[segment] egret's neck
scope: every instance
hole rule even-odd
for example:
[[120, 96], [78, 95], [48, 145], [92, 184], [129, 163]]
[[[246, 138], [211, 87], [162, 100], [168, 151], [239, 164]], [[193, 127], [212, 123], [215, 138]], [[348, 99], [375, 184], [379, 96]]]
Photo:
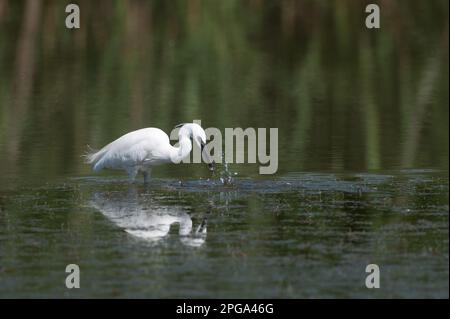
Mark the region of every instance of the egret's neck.
[[188, 156], [192, 149], [192, 143], [189, 137], [182, 135], [184, 136], [180, 136], [179, 141], [179, 146], [177, 147], [173, 147], [171, 154], [170, 153], [171, 161], [174, 163], [179, 163], [187, 156]]

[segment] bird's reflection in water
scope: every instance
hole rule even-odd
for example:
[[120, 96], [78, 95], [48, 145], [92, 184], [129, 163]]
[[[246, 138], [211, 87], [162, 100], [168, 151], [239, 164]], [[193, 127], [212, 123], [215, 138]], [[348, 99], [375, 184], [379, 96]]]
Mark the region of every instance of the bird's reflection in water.
[[96, 192], [91, 203], [92, 206], [103, 213], [106, 217], [128, 233], [135, 236], [155, 243], [160, 241], [167, 237], [173, 224], [179, 226], [178, 232], [180, 240], [184, 245], [194, 247], [200, 247], [205, 243], [207, 232], [207, 216], [206, 213], [199, 225], [194, 230], [192, 218], [186, 210], [179, 206], [167, 206], [159, 204], [149, 198], [139, 196], [137, 189], [132, 189], [125, 195], [119, 192]]

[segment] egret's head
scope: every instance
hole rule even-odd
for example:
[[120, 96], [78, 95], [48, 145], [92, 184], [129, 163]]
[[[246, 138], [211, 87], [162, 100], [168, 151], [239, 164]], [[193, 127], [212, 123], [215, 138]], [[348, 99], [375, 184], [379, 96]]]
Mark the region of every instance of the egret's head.
[[200, 148], [203, 156], [203, 158], [208, 165], [209, 170], [214, 171], [214, 163], [211, 159], [206, 149], [206, 134], [203, 128], [199, 125], [195, 123], [183, 123], [174, 127], [180, 129], [178, 134], [180, 139], [183, 137], [188, 137], [192, 139]]

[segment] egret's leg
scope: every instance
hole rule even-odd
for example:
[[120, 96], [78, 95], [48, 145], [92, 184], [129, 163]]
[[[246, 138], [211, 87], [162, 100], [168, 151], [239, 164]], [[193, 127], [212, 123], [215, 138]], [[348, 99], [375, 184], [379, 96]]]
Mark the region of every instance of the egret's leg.
[[148, 176], [148, 172], [147, 171], [143, 171], [144, 183], [144, 184], [148, 184], [148, 178], [149, 180]]
[[151, 168], [146, 169], [148, 170], [143, 171], [144, 180], [144, 184], [148, 184], [149, 180], [151, 176]]
[[129, 176], [130, 182], [133, 182], [138, 172], [139, 171], [135, 168], [129, 168], [128, 167], [127, 172]]

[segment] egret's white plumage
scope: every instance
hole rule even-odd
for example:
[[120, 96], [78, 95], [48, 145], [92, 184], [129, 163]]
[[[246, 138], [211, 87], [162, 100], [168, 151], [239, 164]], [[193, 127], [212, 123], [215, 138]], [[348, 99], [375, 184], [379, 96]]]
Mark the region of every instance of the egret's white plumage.
[[[134, 179], [138, 172], [144, 173], [144, 181], [147, 181], [153, 166], [159, 165], [165, 163], [180, 163], [191, 152], [192, 148], [191, 137], [203, 151], [206, 141], [206, 134], [199, 124], [192, 123], [180, 125], [179, 136], [179, 146], [175, 147], [170, 144], [170, 140], [167, 134], [163, 131], [157, 128], [145, 128], [127, 133], [104, 147], [98, 151], [92, 152], [86, 155], [87, 163], [93, 164], [93, 170], [98, 171], [105, 168], [126, 170], [131, 179]], [[209, 160], [210, 170], [213, 164]], [[207, 152], [203, 153], [208, 156]]]

